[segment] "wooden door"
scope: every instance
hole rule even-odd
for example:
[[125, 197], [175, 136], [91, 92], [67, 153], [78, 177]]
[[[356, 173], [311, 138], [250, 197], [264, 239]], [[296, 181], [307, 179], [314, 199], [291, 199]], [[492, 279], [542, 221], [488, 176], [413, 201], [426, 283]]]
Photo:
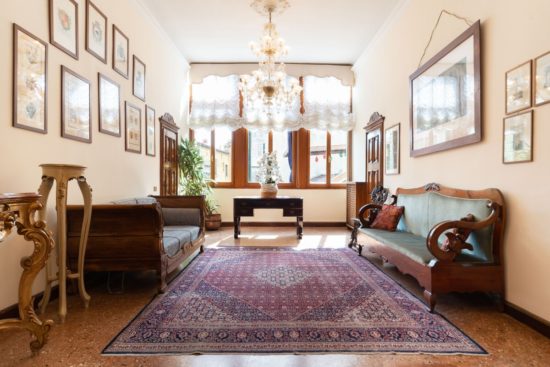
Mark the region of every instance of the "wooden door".
[[178, 128], [170, 114], [164, 114], [160, 119], [160, 195], [163, 196], [178, 195]]
[[377, 113], [374, 113], [365, 128], [366, 132], [366, 173], [367, 191], [369, 195], [376, 186], [383, 185], [383, 168], [384, 170], [383, 161], [383, 127], [385, 118]]

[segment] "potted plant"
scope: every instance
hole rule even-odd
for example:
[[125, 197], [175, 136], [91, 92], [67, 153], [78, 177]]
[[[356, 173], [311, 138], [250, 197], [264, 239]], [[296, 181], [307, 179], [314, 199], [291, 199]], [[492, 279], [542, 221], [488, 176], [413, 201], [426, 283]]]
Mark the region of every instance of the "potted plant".
[[273, 153], [264, 153], [264, 154], [259, 161], [259, 167], [258, 172], [256, 177], [261, 186], [260, 196], [266, 198], [273, 198], [277, 196], [278, 188], [277, 183], [282, 180], [279, 169], [277, 158], [276, 151], [271, 152]]
[[216, 212], [218, 206], [213, 196], [210, 184], [211, 180], [204, 175], [204, 162], [199, 148], [193, 140], [186, 139], [182, 139], [178, 147], [180, 194], [189, 196], [205, 195], [206, 204], [205, 221], [207, 230], [216, 230], [220, 228], [221, 224], [221, 215]]

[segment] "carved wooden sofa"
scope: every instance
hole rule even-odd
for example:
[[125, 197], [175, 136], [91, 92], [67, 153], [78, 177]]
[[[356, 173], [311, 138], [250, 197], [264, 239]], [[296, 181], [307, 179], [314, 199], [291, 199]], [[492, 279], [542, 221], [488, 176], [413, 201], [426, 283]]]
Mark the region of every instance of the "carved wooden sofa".
[[364, 246], [370, 251], [379, 255], [386, 261], [392, 263], [403, 273], [413, 275], [424, 289], [424, 298], [432, 312], [436, 303], [436, 294], [451, 292], [471, 292], [475, 291], [494, 292], [497, 296], [499, 307], [503, 307], [504, 281], [502, 259], [502, 247], [505, 219], [505, 206], [503, 197], [499, 189], [489, 189], [476, 191], [455, 189], [428, 183], [425, 187], [410, 189], [398, 188], [392, 204], [406, 208], [395, 232], [369, 228], [382, 206], [375, 204], [367, 204], [359, 210], [349, 246], [358, 248], [359, 254]]
[[[93, 205], [91, 222], [85, 257], [85, 271], [123, 271], [156, 270], [159, 281], [159, 291], [165, 291], [167, 274], [177, 269], [182, 263], [199, 249], [203, 250], [205, 227], [205, 201], [203, 196], [151, 196], [153, 197], [122, 200], [104, 205]], [[82, 205], [67, 207], [67, 248], [68, 264], [71, 270], [77, 268], [79, 242], [83, 211]]]

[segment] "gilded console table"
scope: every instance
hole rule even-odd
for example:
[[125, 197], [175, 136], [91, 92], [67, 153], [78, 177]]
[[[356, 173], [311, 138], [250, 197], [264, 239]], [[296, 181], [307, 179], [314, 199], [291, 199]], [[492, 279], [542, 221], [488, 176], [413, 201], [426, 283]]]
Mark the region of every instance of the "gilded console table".
[[[86, 247], [91, 217], [92, 205], [92, 191], [86, 180], [84, 174], [86, 167], [74, 165], [50, 164], [42, 164], [42, 182], [38, 192], [42, 195], [41, 201], [44, 206], [40, 212], [41, 219], [45, 216], [47, 199], [55, 180], [57, 184], [56, 197], [57, 225], [57, 255], [58, 275], [52, 274], [50, 267], [46, 266], [46, 286], [41, 304], [41, 312], [44, 313], [50, 298], [52, 282], [58, 281], [59, 291], [59, 307], [58, 311], [60, 322], [64, 323], [67, 312], [66, 297], [66, 279], [78, 279], [79, 294], [86, 308], [89, 306], [90, 297], [85, 288], [84, 277], [84, 263]], [[84, 214], [79, 246], [78, 266], [77, 273], [71, 273], [67, 268], [67, 236], [66, 213], [68, 186], [68, 182], [75, 179], [77, 182], [84, 199]]]
[[41, 210], [40, 195], [32, 193], [28, 194], [0, 194], [0, 242], [2, 242], [15, 226], [18, 234], [24, 236], [25, 240], [34, 242], [34, 250], [31, 256], [22, 258], [20, 263], [23, 269], [19, 285], [19, 299], [18, 306], [20, 319], [10, 319], [0, 320], [0, 330], [15, 329], [27, 329], [35, 338], [29, 344], [34, 355], [46, 344], [48, 334], [53, 324], [53, 320], [41, 321], [37, 316], [33, 307], [32, 285], [36, 277], [46, 263], [54, 244], [51, 233], [46, 227], [46, 223], [42, 220], [36, 220], [36, 212]]

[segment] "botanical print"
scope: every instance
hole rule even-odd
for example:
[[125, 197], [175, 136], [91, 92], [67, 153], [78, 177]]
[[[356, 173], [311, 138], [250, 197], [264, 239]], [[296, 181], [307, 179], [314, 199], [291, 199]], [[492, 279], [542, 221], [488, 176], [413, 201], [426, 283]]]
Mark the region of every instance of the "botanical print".
[[14, 26], [15, 48], [14, 52], [16, 59], [14, 82], [17, 84], [14, 86], [15, 96], [14, 94], [16, 112], [14, 122], [14, 126], [40, 132], [46, 132], [46, 99], [47, 45], [17, 26]]
[[504, 119], [504, 141], [503, 145], [504, 153], [504, 163], [510, 163], [532, 161], [532, 111]]
[[87, 5], [87, 49], [93, 54], [98, 57], [101, 61], [106, 62], [106, 58], [107, 28], [107, 18], [96, 8], [94, 4], [89, 1]]
[[535, 90], [535, 101], [536, 105], [538, 105], [550, 102], [550, 52], [543, 55], [536, 59], [535, 64], [536, 81]]
[[145, 64], [134, 55], [133, 82], [133, 94], [138, 98], [145, 101]]
[[77, 3], [72, 0], [51, 0], [51, 9], [50, 22], [51, 20], [52, 43], [75, 58], [78, 58], [78, 34], [77, 11], [78, 7]]
[[141, 110], [137, 107], [132, 105], [127, 102], [126, 105], [126, 150], [134, 152], [141, 153]]
[[507, 114], [519, 111], [531, 107], [531, 63], [530, 61], [506, 73], [506, 112]]
[[129, 40], [117, 27], [113, 25], [113, 69], [126, 78], [128, 78], [129, 70]]
[[63, 68], [63, 122], [63, 136], [66, 137], [84, 141], [91, 142], [90, 99], [90, 84], [82, 78], [76, 75], [65, 68]]
[[104, 76], [100, 75], [99, 80], [99, 104], [100, 108], [99, 125], [100, 123], [99, 130], [102, 132], [120, 137], [120, 89], [118, 85]]
[[146, 108], [146, 154], [152, 156], [156, 155], [155, 154], [155, 110], [148, 106]]
[[470, 37], [460, 45], [428, 69], [421, 75], [415, 78], [412, 83], [413, 103], [412, 112], [414, 150], [422, 149], [471, 135], [475, 133], [475, 102], [474, 55], [472, 51], [474, 47], [474, 37]]
[[385, 174], [390, 175], [399, 174], [399, 159], [400, 149], [399, 145], [400, 143], [399, 138], [400, 126], [399, 124], [387, 129], [385, 133]]

